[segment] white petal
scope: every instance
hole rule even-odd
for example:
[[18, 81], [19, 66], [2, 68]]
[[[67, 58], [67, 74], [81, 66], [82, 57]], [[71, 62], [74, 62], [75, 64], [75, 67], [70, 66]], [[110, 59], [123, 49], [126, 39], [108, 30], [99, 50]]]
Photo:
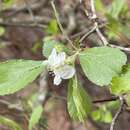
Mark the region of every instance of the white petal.
[[59, 85], [60, 84], [62, 80], [60, 76], [58, 75], [57, 74], [54, 78], [54, 83], [55, 85]]
[[58, 56], [58, 60], [59, 64], [58, 62], [59, 65], [65, 64], [64, 63], [66, 56], [65, 52], [61, 52], [63, 53], [59, 53]]
[[65, 66], [61, 66], [63, 67], [54, 71], [55, 75], [59, 75], [62, 79], [68, 79], [73, 77], [75, 73], [75, 71], [74, 67], [73, 67], [69, 65], [63, 65]]
[[61, 77], [64, 79], [68, 79], [73, 77], [75, 73], [75, 68], [71, 66], [67, 65], [65, 67], [66, 71], [64, 73]]
[[48, 64], [51, 66], [54, 64], [57, 57], [57, 53], [55, 48], [54, 47], [48, 59]]

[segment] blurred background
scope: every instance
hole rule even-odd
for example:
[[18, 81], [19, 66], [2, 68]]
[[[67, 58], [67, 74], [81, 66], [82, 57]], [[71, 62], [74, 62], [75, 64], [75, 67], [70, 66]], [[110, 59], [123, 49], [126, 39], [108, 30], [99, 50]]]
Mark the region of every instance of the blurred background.
[[[38, 100], [40, 100], [42, 104], [43, 108], [43, 112], [38, 123], [32, 128], [35, 130], [109, 130], [110, 124], [112, 117], [118, 109], [119, 105], [119, 101], [114, 101], [106, 103], [101, 103], [93, 104], [93, 111], [90, 117], [86, 120], [84, 124], [79, 122], [73, 121], [70, 118], [67, 111], [66, 105], [67, 85], [67, 81], [63, 81], [60, 86], [53, 86], [53, 74], [47, 74], [46, 78], [42, 77], [37, 77], [39, 78], [21, 91], [14, 94], [13, 95], [3, 96], [0, 97], [0, 130], [19, 130], [15, 125], [21, 126], [23, 130], [28, 130], [28, 125], [30, 116], [32, 112], [37, 104]], [[43, 39], [47, 37], [47, 36], [51, 36], [60, 41], [66, 42], [65, 38], [60, 32], [57, 25], [54, 12], [51, 5], [50, 0], [0, 0], [0, 61], [4, 61], [10, 59], [21, 59], [40, 60], [44, 60], [45, 58], [42, 54]], [[106, 37], [108, 39], [109, 43], [125, 47], [130, 47], [130, 0], [95, 0], [95, 5], [97, 13], [99, 26], [102, 32]], [[84, 4], [79, 2], [79, 0], [55, 0], [55, 5], [58, 11], [60, 17], [61, 23], [69, 37], [75, 42], [92, 28], [93, 26], [92, 22], [86, 17], [84, 10], [85, 9]], [[84, 75], [79, 65], [77, 65], [77, 70], [79, 74], [80, 81], [81, 81], [83, 86], [89, 94], [91, 96], [92, 100], [103, 99], [111, 97], [107, 88], [101, 88], [91, 83]], [[122, 113], [120, 117], [115, 126], [115, 130], [130, 130], [130, 115], [129, 110]], [[97, 35], [94, 33], [88, 37], [84, 40], [81, 46], [89, 48], [89, 47], [96, 46], [101, 44], [101, 42]], [[88, 3], [87, 5], [89, 10], [89, 4], [89, 0], [86, 0]], [[6, 123], [8, 118], [9, 124]], [[129, 59], [129, 53], [127, 53], [128, 57]], [[7, 119], [3, 119], [4, 116]]]

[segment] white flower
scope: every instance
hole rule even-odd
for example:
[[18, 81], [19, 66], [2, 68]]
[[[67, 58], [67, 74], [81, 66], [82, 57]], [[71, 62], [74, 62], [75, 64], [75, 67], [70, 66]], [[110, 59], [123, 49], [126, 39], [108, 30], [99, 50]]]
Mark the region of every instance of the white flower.
[[54, 79], [54, 83], [55, 85], [59, 85], [61, 83], [62, 79], [67, 79], [72, 78], [75, 73], [75, 71], [74, 67], [65, 63], [66, 57], [66, 56], [65, 52], [60, 52], [62, 53], [57, 54], [56, 49], [54, 48], [51, 53], [48, 59], [48, 68], [52, 71], [53, 71], [55, 75]]

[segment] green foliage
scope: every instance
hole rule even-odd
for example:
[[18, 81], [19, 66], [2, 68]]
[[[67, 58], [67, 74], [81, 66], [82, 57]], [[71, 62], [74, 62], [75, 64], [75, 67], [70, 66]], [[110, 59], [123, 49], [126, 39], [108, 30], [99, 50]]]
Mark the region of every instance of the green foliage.
[[14, 4], [14, 0], [3, 0], [2, 3], [3, 1], [2, 5], [3, 4], [2, 6], [4, 9], [9, 8]]
[[43, 51], [42, 52], [45, 57], [49, 57], [49, 55], [50, 55], [53, 48], [56, 48], [57, 52], [62, 52], [63, 51], [67, 53], [71, 52], [70, 51], [65, 45], [64, 47], [64, 44], [55, 40], [51, 39], [50, 37], [46, 37], [44, 40]]
[[6, 126], [12, 129], [13, 130], [23, 130], [20, 126], [19, 124], [18, 124], [14, 121], [8, 118], [1, 116], [0, 117], [0, 125]]
[[[122, 52], [118, 49], [113, 48], [109, 47], [97, 47], [89, 48], [82, 50], [80, 47], [79, 39], [77, 39], [73, 42], [76, 48], [74, 51], [66, 46], [62, 42], [56, 41], [57, 37], [59, 33], [59, 29], [56, 20], [51, 20], [45, 30], [47, 34], [52, 35], [44, 38], [44, 43], [42, 53], [47, 59], [51, 53], [54, 47], [58, 53], [63, 51], [67, 53], [67, 57], [64, 61], [62, 57], [66, 57], [62, 54], [58, 56], [63, 62], [58, 61], [50, 68], [58, 78], [67, 79], [62, 77], [64, 74], [66, 75], [71, 72], [66, 69], [60, 69], [64, 68], [64, 64], [69, 66], [70, 64], [74, 66], [75, 60], [78, 54], [80, 63], [86, 77], [91, 81], [96, 84], [100, 86], [110, 85], [110, 89], [113, 94], [118, 95], [124, 93], [130, 92], [130, 64], [124, 68], [122, 72], [122, 66], [126, 64], [127, 56]], [[0, 63], [0, 95], [12, 94], [18, 91], [23, 88], [37, 78], [38, 75], [43, 72], [47, 64], [48, 71], [52, 63], [48, 61], [48, 65], [46, 61], [21, 60], [11, 60], [9, 61]], [[91, 101], [89, 96], [84, 89], [80, 84], [75, 75], [75, 78], [70, 79], [69, 85], [68, 87], [67, 104], [68, 111], [71, 117], [75, 120], [83, 122], [87, 117], [90, 113], [94, 120], [102, 122], [109, 123], [112, 121], [112, 115], [109, 109], [116, 108], [120, 105], [119, 102], [109, 104], [101, 106], [96, 110], [91, 113], [91, 108], [92, 106]], [[130, 36], [130, 30], [127, 23], [128, 21], [127, 15], [128, 11], [127, 5], [125, 5], [125, 0], [113, 0], [112, 4], [113, 5], [106, 9], [101, 0], [96, 0], [95, 3], [96, 9], [101, 12], [105, 15], [108, 23], [106, 26], [107, 30], [106, 32], [109, 38], [115, 40], [117, 37], [117, 35], [124, 34], [128, 37]], [[29, 130], [32, 130], [39, 121], [41, 117], [43, 111], [43, 107], [41, 105], [37, 105], [33, 110], [34, 104], [40, 104], [37, 101], [37, 94], [32, 96], [32, 98], [26, 103], [28, 104], [26, 107], [33, 109], [30, 118], [29, 123]], [[4, 117], [0, 116], [0, 124], [9, 126], [15, 130], [21, 130], [21, 128], [13, 121]], [[3, 0], [2, 3], [5, 9], [12, 6], [14, 0]], [[36, 43], [31, 49], [34, 54], [41, 45], [40, 43]], [[5, 29], [2, 27], [0, 27], [0, 37], [5, 33]], [[63, 72], [67, 72], [66, 74]]]
[[122, 30], [121, 31], [121, 26], [122, 26], [119, 21], [112, 17], [111, 14], [106, 14], [106, 15], [108, 22], [107, 28], [108, 30], [106, 32], [109, 38], [112, 39], [118, 38], [118, 37], [117, 33], [118, 35]]
[[77, 83], [77, 78], [73, 78], [72, 80], [71, 78], [68, 88], [68, 94], [67, 101], [68, 109], [69, 113], [72, 118], [72, 119], [76, 120], [83, 121], [87, 118], [87, 113], [88, 115], [91, 111], [91, 102], [89, 97], [85, 90], [84, 91], [83, 87], [79, 86], [78, 81]]
[[126, 4], [126, 0], [113, 0], [111, 4], [107, 7], [104, 5], [103, 4], [101, 0], [95, 0], [95, 2], [96, 10], [99, 11], [104, 14], [107, 20], [106, 31], [105, 33], [108, 35], [109, 39], [115, 40], [119, 40], [120, 36], [120, 35], [124, 35], [129, 38], [130, 34], [130, 31], [128, 23], [129, 23], [129, 16], [128, 5]]
[[23, 60], [11, 60], [9, 61], [0, 63], [0, 75], [1, 73], [0, 78], [0, 95], [4, 95], [13, 93], [23, 88], [28, 84], [31, 82], [44, 70], [45, 66], [44, 62], [42, 61]]
[[125, 4], [125, 0], [113, 0], [112, 5], [111, 4], [110, 9], [108, 13], [111, 14], [112, 17], [118, 19], [119, 16]]
[[58, 34], [59, 30], [58, 28], [57, 21], [54, 19], [50, 21], [46, 29], [46, 32], [49, 34], [53, 34], [51, 35]]
[[105, 103], [106, 107], [110, 110], [117, 110], [120, 106], [120, 101], [116, 100], [118, 101], [110, 101], [112, 102]]
[[50, 57], [48, 56], [50, 55], [53, 48], [57, 45], [59, 45], [59, 43], [57, 42], [58, 41], [52, 40], [48, 37], [44, 39], [43, 51], [43, 55], [46, 57]]
[[123, 25], [125, 24], [123, 24], [118, 20], [112, 17], [111, 14], [107, 14], [106, 16], [107, 16], [108, 23], [107, 27], [107, 31], [106, 32], [109, 38], [112, 39], [119, 39], [117, 38], [121, 35], [126, 35], [124, 36], [129, 37], [130, 35], [130, 30], [127, 24]]
[[117, 75], [121, 72], [122, 66], [126, 63], [127, 59], [126, 55], [122, 52], [120, 50], [108, 47], [95, 47], [93, 48], [87, 49], [79, 54], [80, 62], [82, 68], [85, 74], [88, 78], [91, 81], [96, 84], [101, 86], [110, 84], [112, 77]]
[[124, 71], [120, 76], [117, 76], [112, 79], [111, 86], [111, 91], [113, 94], [117, 94], [117, 95], [121, 93], [125, 93], [130, 92], [130, 65], [129, 63], [125, 69], [125, 73]]
[[110, 123], [112, 120], [112, 116], [111, 112], [107, 109], [105, 105], [101, 105], [103, 106], [99, 106], [101, 107], [96, 110], [92, 112], [92, 118], [96, 121], [107, 123]]
[[95, 0], [95, 7], [97, 11], [101, 11], [101, 13], [105, 13], [106, 11], [106, 10], [101, 0]]
[[38, 106], [34, 108], [29, 121], [29, 130], [32, 130], [33, 128], [39, 121], [43, 111], [43, 107], [40, 105], [38, 105]]

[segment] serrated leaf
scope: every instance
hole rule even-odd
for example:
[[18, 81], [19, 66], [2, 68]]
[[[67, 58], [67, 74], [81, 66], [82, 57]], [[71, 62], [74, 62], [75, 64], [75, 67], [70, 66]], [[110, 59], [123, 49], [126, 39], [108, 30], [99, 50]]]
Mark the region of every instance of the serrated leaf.
[[29, 130], [32, 130], [33, 128], [39, 121], [43, 111], [43, 107], [40, 105], [38, 105], [38, 106], [34, 108], [29, 121]]
[[28, 84], [30, 83], [44, 70], [45, 66], [44, 62], [42, 61], [23, 60], [8, 60], [10, 61], [0, 63], [0, 95], [12, 94], [13, 93], [18, 91], [23, 88]]
[[130, 64], [127, 64], [129, 65], [125, 68], [125, 72], [122, 73], [121, 76], [119, 76], [113, 77], [110, 88], [112, 93], [118, 95], [122, 93], [126, 93], [130, 92]]
[[87, 114], [90, 114], [91, 112], [91, 102], [89, 97], [85, 90], [84, 91], [83, 87], [79, 86], [78, 82], [77, 84], [77, 80], [78, 79], [75, 78], [71, 79], [68, 87], [67, 105], [68, 111], [70, 115], [71, 118], [75, 120], [82, 121], [83, 121], [87, 118]]
[[112, 77], [117, 75], [121, 72], [122, 66], [126, 63], [127, 59], [126, 55], [124, 53], [117, 49], [108, 47], [95, 47], [93, 48], [87, 49], [79, 54], [80, 63], [83, 70], [85, 74], [88, 78], [89, 80], [98, 85], [102, 86], [110, 84]]
[[14, 121], [10, 119], [3, 116], [0, 116], [0, 125], [3, 126], [1, 125], [6, 126], [12, 129], [13, 130], [22, 130], [22, 129], [19, 124], [18, 124]]

